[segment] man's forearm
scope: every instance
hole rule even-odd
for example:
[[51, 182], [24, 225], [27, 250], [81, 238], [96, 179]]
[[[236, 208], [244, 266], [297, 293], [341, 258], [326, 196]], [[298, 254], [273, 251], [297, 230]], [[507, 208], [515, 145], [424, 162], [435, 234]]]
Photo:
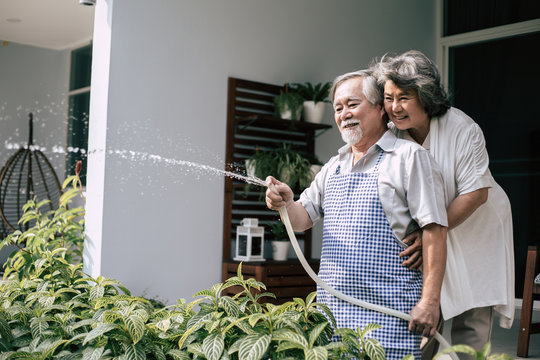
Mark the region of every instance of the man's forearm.
[[440, 293], [445, 270], [446, 260], [446, 238], [447, 228], [434, 224], [429, 224], [423, 228], [422, 242], [423, 264], [423, 284], [422, 299], [429, 302], [435, 302], [440, 303]]
[[286, 206], [287, 212], [293, 228], [295, 232], [305, 231], [313, 226], [313, 224], [307, 212], [303, 206], [299, 202], [293, 202]]

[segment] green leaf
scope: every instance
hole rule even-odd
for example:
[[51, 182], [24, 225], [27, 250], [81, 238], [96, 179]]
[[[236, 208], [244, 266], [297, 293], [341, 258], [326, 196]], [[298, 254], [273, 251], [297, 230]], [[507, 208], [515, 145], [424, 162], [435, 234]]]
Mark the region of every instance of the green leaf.
[[305, 337], [299, 334], [288, 329], [282, 329], [277, 331], [272, 334], [272, 339], [275, 340], [282, 340], [291, 342], [299, 345], [302, 349], [307, 349], [309, 346], [308, 342]]
[[191, 358], [187, 352], [177, 349], [172, 349], [167, 352], [167, 355], [171, 356], [173, 359], [178, 360], [190, 360]]
[[240, 345], [239, 352], [239, 360], [258, 360], [262, 358], [266, 351], [271, 340], [271, 335], [265, 335], [255, 334], [253, 335], [249, 335], [245, 337]]
[[471, 347], [467, 345], [455, 345], [444, 349], [436, 354], [433, 359], [436, 359], [442, 355], [445, 354], [452, 353], [450, 352], [462, 353], [470, 355], [476, 358], [476, 351]]
[[224, 296], [219, 299], [219, 304], [225, 311], [229, 316], [238, 317], [240, 314], [240, 309], [237, 303], [232, 298], [228, 296]]
[[44, 317], [41, 317], [37, 318], [33, 318], [30, 322], [30, 326], [33, 338], [39, 338], [44, 337], [45, 333], [44, 335], [45, 330], [49, 327], [49, 325], [46, 318]]
[[82, 360], [99, 360], [101, 357], [104, 351], [104, 347], [99, 347], [101, 348], [87, 348], [83, 353], [83, 355]]
[[143, 347], [138, 344], [130, 344], [128, 345], [124, 345], [125, 350], [126, 360], [146, 360], [146, 354], [143, 348]]
[[364, 343], [364, 350], [367, 355], [373, 360], [384, 360], [386, 359], [384, 346], [381, 345], [379, 341], [374, 338], [369, 338], [371, 339], [367, 339]]
[[305, 351], [305, 359], [308, 360], [324, 360], [328, 359], [328, 352], [326, 348], [319, 346], [312, 349]]
[[362, 330], [358, 329], [358, 333], [360, 334], [360, 338], [364, 339], [366, 334], [377, 329], [383, 328], [382, 327], [382, 326], [378, 324], [374, 323], [369, 323], [371, 324], [366, 325]]
[[96, 285], [90, 289], [90, 294], [89, 299], [90, 301], [98, 299], [103, 297], [105, 290], [106, 289], [102, 286]]
[[84, 337], [83, 345], [85, 345], [92, 340], [106, 333], [107, 332], [112, 330], [118, 328], [118, 324], [111, 324], [104, 323], [100, 324], [86, 335], [85, 339]]
[[327, 322], [323, 322], [316, 325], [310, 330], [309, 335], [309, 346], [312, 347], [315, 343], [328, 324]]
[[156, 323], [156, 328], [163, 332], [165, 332], [169, 329], [171, 325], [171, 321], [170, 318], [166, 318]]
[[212, 333], [203, 340], [202, 348], [205, 355], [208, 360], [219, 360], [223, 351], [224, 347], [224, 338], [222, 334], [218, 333]]
[[10, 342], [14, 339], [13, 338], [10, 326], [9, 325], [5, 318], [2, 316], [0, 316], [0, 337]]
[[134, 344], [138, 343], [143, 337], [145, 332], [145, 323], [141, 317], [136, 315], [132, 315], [124, 319], [124, 322], [127, 328], [133, 343]]

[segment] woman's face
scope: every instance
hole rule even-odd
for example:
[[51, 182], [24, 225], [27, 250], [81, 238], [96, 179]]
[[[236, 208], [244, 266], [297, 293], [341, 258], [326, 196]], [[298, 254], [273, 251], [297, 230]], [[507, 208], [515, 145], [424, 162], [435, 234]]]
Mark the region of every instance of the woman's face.
[[429, 126], [429, 117], [425, 111], [419, 100], [417, 92], [413, 90], [405, 91], [397, 87], [393, 81], [389, 80], [385, 82], [384, 91], [384, 105], [386, 112], [391, 120], [399, 130], [406, 130], [410, 129], [417, 130], [424, 129]]

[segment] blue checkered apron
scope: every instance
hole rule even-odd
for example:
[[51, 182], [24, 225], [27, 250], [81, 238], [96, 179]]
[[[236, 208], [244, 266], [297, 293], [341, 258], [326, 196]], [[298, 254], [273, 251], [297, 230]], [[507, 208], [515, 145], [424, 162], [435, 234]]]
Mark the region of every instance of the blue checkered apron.
[[[371, 303], [408, 313], [420, 299], [422, 287], [422, 272], [410, 270], [402, 266], [403, 259], [397, 255], [403, 250], [395, 237], [380, 202], [378, 191], [378, 171], [384, 152], [380, 152], [372, 172], [341, 174], [339, 165], [334, 175], [329, 176], [323, 201], [324, 223], [322, 251], [319, 274], [320, 278], [334, 288], [350, 296]], [[379, 340], [386, 350], [387, 359], [400, 359], [407, 354], [414, 354], [418, 360], [421, 356], [419, 348], [422, 336], [408, 331], [408, 322], [398, 318], [356, 306], [335, 297], [318, 286], [318, 301], [328, 305], [335, 316], [339, 328], [346, 327], [356, 330], [358, 326], [364, 327], [370, 323], [378, 323], [383, 327], [368, 334]]]

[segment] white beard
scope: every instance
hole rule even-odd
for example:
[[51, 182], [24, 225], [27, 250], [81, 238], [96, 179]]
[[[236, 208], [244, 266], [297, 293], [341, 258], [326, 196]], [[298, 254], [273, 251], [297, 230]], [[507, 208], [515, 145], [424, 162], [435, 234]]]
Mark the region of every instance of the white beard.
[[344, 142], [351, 146], [356, 144], [361, 141], [362, 137], [363, 137], [363, 133], [359, 125], [358, 124], [355, 128], [351, 129], [345, 129], [341, 131], [341, 136]]

